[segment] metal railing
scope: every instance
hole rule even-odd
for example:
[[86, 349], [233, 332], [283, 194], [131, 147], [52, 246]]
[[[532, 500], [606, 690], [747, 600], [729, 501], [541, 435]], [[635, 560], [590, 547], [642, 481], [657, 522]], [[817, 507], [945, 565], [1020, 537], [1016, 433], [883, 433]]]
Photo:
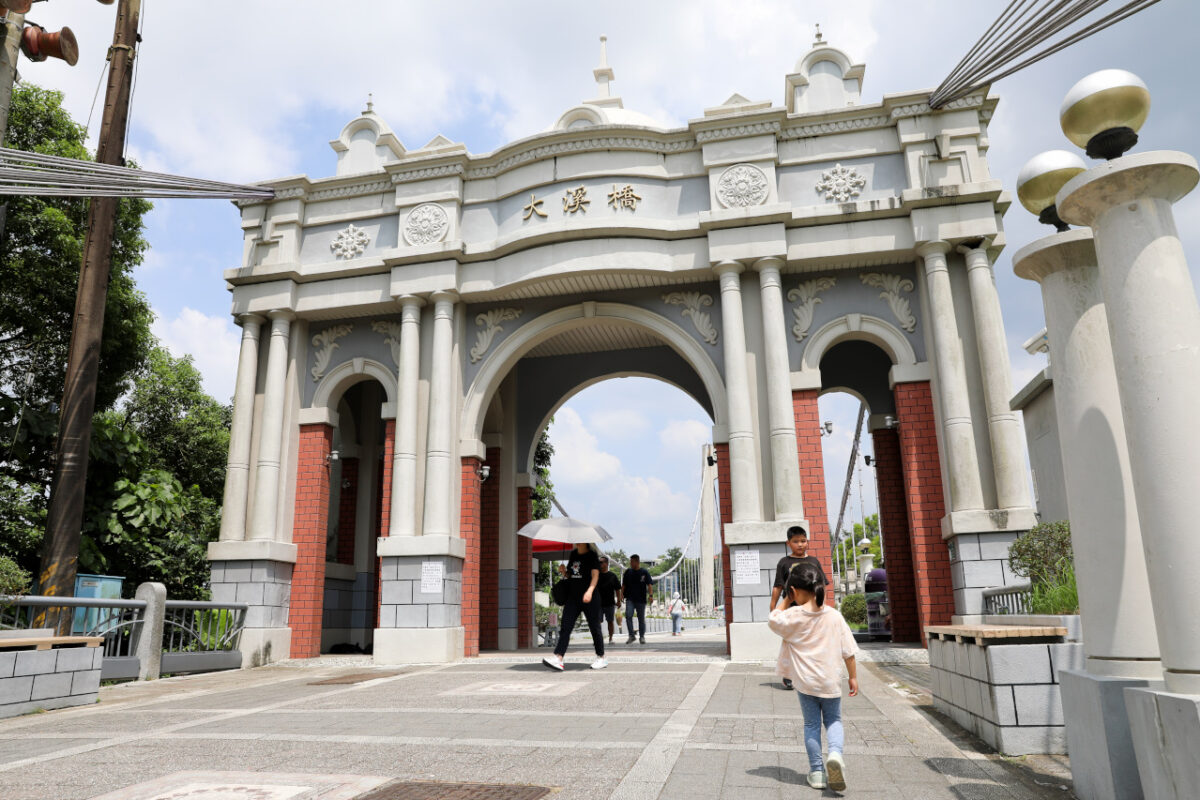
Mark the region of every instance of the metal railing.
[[1030, 614], [1030, 601], [1032, 590], [1031, 584], [1027, 582], [1000, 587], [991, 587], [982, 590], [985, 615], [1003, 615]]
[[52, 636], [57, 629], [71, 630], [76, 635], [103, 636], [104, 657], [101, 678], [105, 680], [138, 679], [155, 679], [165, 673], [176, 674], [240, 668], [241, 654], [238, 648], [248, 606], [244, 603], [220, 603], [197, 601], [167, 600], [162, 584], [141, 584], [136, 599], [109, 599], [42, 596], [0, 596], [0, 629], [37, 631], [41, 635]]

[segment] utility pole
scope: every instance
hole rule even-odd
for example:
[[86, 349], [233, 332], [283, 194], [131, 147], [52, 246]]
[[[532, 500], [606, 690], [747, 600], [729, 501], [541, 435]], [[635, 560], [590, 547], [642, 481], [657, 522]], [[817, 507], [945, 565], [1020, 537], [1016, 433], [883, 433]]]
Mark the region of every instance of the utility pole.
[[[8, 9], [3, 20], [3, 41], [0, 45], [0, 146], [6, 137], [12, 90], [17, 77], [17, 65], [24, 23], [24, 14]], [[0, 204], [0, 240], [2, 238], [6, 225], [7, 201]]]
[[[79, 279], [70, 348], [60, 417], [55, 467], [39, 579], [42, 595], [73, 596], [76, 576], [98, 368], [118, 197], [97, 197], [90, 200], [83, 258]], [[113, 44], [109, 51], [110, 67], [96, 161], [103, 164], [124, 165], [124, 148], [141, 0], [119, 0]], [[60, 632], [70, 621], [70, 615], [62, 614], [59, 623]]]

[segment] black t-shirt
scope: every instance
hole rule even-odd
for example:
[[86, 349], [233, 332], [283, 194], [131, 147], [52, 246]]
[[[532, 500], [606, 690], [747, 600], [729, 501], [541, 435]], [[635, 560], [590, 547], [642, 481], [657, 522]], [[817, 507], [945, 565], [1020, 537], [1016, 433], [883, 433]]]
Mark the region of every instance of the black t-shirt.
[[802, 563], [810, 564], [815, 567], [826, 585], [828, 584], [828, 580], [818, 559], [812, 556], [806, 556], [798, 558], [791, 555], [785, 555], [778, 563], [773, 588], [784, 588], [790, 570], [794, 565]]
[[640, 567], [635, 570], [631, 568], [624, 571], [622, 578], [622, 586], [626, 600], [636, 603], [646, 603], [648, 588], [653, 585], [653, 579], [646, 568]]
[[[599, 557], [589, 549], [586, 553], [581, 554], [573, 550], [567, 564], [567, 571], [566, 578], [569, 588], [568, 601], [579, 603], [583, 602], [583, 597], [591, 583], [591, 570], [599, 571]], [[596, 599], [595, 592], [593, 594], [593, 603]]]
[[602, 607], [612, 607], [616, 605], [616, 598], [617, 592], [621, 587], [620, 580], [611, 570], [607, 572], [601, 571], [595, 592]]

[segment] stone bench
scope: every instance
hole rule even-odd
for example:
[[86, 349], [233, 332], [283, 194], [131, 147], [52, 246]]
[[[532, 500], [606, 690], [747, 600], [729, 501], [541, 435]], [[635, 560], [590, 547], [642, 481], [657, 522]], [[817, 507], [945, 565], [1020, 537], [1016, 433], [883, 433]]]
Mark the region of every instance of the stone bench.
[[1066, 753], [1066, 740], [1058, 675], [1060, 669], [1082, 669], [1084, 654], [1080, 643], [1067, 641], [1068, 628], [1050, 625], [948, 625], [926, 627], [935, 707], [997, 750], [1008, 755]]
[[17, 636], [9, 638], [0, 638], [0, 718], [15, 716], [37, 710], [47, 710], [94, 703], [98, 693], [103, 656], [103, 636]]

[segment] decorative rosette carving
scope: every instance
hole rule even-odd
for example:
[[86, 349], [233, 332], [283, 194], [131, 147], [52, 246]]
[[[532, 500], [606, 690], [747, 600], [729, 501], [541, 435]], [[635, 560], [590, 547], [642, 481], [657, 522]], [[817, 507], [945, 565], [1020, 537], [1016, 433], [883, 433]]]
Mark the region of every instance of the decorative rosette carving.
[[332, 241], [330, 247], [336, 258], [342, 258], [349, 259], [362, 255], [370, 242], [370, 236], [361, 228], [351, 224], [344, 230], [339, 232]]
[[480, 329], [477, 333], [477, 340], [469, 353], [471, 363], [476, 363], [482, 359], [493, 342], [496, 335], [503, 330], [500, 322], [517, 319], [523, 311], [517, 308], [495, 308], [477, 315], [476, 324]]
[[674, 292], [663, 295], [663, 301], [669, 305], [683, 305], [681, 315], [691, 319], [693, 325], [697, 332], [704, 341], [711, 345], [716, 345], [718, 338], [718, 333], [712, 323], [710, 315], [701, 308], [713, 305], [713, 299], [710, 295], [697, 292]]
[[312, 345], [314, 348], [315, 366], [310, 370], [314, 381], [321, 380], [327, 370], [334, 350], [340, 346], [335, 341], [345, 336], [351, 332], [353, 324], [342, 324], [329, 327], [314, 335], [311, 340]]
[[817, 296], [819, 292], [828, 290], [833, 288], [836, 282], [836, 278], [830, 277], [821, 277], [802, 282], [798, 286], [787, 293], [787, 300], [798, 303], [793, 309], [794, 324], [791, 330], [797, 341], [801, 341], [807, 336], [812, 324], [816, 304], [823, 301]]
[[862, 273], [859, 278], [865, 285], [883, 289], [879, 296], [887, 302], [900, 327], [911, 334], [916, 328], [916, 318], [912, 313], [909, 301], [900, 292], [911, 292], [915, 289], [913, 282], [897, 274], [875, 273]]
[[832, 201], [841, 203], [848, 202], [859, 196], [866, 186], [866, 179], [852, 167], [847, 168], [838, 163], [832, 169], [822, 172], [821, 179], [816, 185], [816, 191], [824, 194], [827, 201]]
[[760, 168], [747, 164], [739, 164], [728, 168], [722, 173], [717, 182], [716, 195], [719, 202], [726, 208], [739, 208], [764, 204], [769, 192], [767, 175]]
[[425, 245], [441, 241], [445, 237], [449, 227], [449, 220], [444, 208], [431, 202], [418, 206], [409, 213], [404, 228], [404, 238], [411, 245]]

